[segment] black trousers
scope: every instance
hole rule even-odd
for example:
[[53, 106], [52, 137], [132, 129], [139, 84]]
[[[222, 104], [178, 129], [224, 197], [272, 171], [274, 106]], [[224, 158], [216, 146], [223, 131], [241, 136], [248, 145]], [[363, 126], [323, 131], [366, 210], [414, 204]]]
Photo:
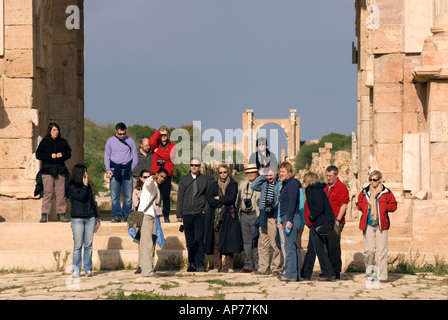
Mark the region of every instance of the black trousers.
[[197, 213], [199, 214], [185, 215], [182, 216], [186, 240], [186, 244], [190, 266], [201, 267], [205, 267], [204, 263], [205, 251], [204, 236], [205, 238], [205, 214], [201, 213]]
[[165, 181], [161, 184], [158, 186], [160, 191], [163, 204], [162, 205], [162, 211], [165, 222], [169, 221], [170, 209], [170, 200], [171, 186], [171, 182], [172, 178], [171, 177], [167, 177]]

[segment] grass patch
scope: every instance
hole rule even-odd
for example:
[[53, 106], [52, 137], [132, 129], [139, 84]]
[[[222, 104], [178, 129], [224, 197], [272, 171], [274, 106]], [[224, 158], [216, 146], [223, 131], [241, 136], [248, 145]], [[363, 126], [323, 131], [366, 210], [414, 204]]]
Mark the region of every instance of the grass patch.
[[213, 279], [211, 280], [204, 280], [206, 283], [219, 285], [223, 287], [242, 286], [250, 286], [257, 285], [260, 283], [258, 282], [247, 282], [249, 283], [243, 282], [238, 282], [232, 283], [225, 280], [219, 279]]
[[121, 289], [118, 293], [114, 294], [110, 294], [107, 298], [110, 300], [189, 300], [198, 299], [196, 298], [189, 297], [185, 295], [163, 295], [157, 294], [153, 292], [142, 292], [127, 294], [122, 290]]

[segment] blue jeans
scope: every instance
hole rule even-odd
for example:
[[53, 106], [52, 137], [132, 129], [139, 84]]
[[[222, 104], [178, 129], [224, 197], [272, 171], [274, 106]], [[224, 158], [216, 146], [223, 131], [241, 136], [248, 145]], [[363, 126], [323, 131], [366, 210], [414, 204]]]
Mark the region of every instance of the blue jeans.
[[95, 216], [90, 218], [71, 218], [71, 225], [73, 233], [74, 244], [73, 255], [73, 263], [72, 263], [74, 272], [79, 274], [81, 270], [83, 258], [82, 255], [82, 249], [84, 245], [84, 271], [92, 271], [92, 255], [93, 239], [95, 223]]
[[298, 233], [301, 221], [299, 214], [295, 214], [293, 218], [293, 227], [290, 234], [287, 236], [285, 232], [286, 228], [286, 222], [283, 223], [283, 229], [285, 241], [285, 258], [284, 277], [289, 279], [298, 280], [300, 279], [300, 253], [297, 241], [298, 239]]
[[[129, 180], [122, 179], [121, 182], [116, 180], [113, 176], [110, 182], [110, 187], [112, 206], [112, 216], [118, 220], [121, 220], [121, 217], [124, 216], [124, 219], [128, 219], [129, 215], [132, 210], [132, 197], [133, 181], [132, 176]], [[124, 193], [123, 194], [123, 207], [121, 207], [120, 198], [120, 192]]]

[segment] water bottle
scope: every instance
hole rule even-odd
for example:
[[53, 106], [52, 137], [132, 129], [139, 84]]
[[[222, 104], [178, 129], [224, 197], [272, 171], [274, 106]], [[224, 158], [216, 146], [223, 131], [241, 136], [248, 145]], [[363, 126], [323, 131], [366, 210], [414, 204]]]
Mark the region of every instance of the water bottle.
[[96, 233], [101, 225], [101, 221], [99, 220], [97, 220], [97, 221], [94, 228], [94, 233]]
[[[285, 232], [286, 236], [289, 236], [291, 233], [292, 227], [290, 228], [286, 228], [286, 225], [285, 228]], [[292, 219], [290, 222], [293, 223]]]

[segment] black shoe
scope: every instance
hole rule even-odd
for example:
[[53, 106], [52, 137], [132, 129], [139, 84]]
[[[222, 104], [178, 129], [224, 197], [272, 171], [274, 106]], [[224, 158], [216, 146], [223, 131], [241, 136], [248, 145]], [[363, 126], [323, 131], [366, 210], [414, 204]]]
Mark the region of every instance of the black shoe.
[[135, 274], [141, 274], [142, 271], [140, 265], [134, 273]]
[[188, 269], [187, 268], [187, 272], [196, 272], [197, 270], [197, 269], [194, 265], [190, 265]]
[[42, 223], [46, 223], [47, 221], [47, 213], [42, 213], [41, 218], [39, 222]]
[[197, 272], [207, 272], [205, 268], [203, 267], [198, 267], [196, 271]]

